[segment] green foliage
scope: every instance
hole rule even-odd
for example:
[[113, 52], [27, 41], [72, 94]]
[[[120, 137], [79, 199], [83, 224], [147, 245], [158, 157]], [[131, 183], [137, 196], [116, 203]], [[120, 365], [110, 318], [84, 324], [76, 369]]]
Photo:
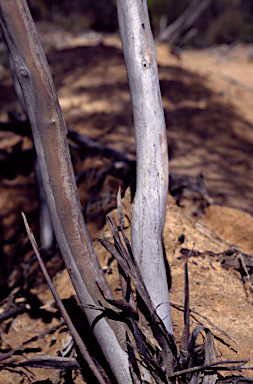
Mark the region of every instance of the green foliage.
[[92, 29], [92, 26], [94, 22], [94, 17], [87, 15], [72, 13], [67, 17], [62, 17], [58, 22], [58, 23], [64, 30], [72, 33], [73, 34], [77, 34], [82, 32], [86, 30]]
[[242, 4], [242, 1], [240, 0], [218, 0], [217, 2], [226, 6], [236, 6], [240, 5], [241, 2]]
[[102, 0], [98, 1], [88, 0], [72, 0], [71, 2], [67, 0], [27, 0], [34, 20], [47, 20], [59, 24], [70, 32], [78, 32], [81, 30], [93, 29], [98, 30], [112, 32], [116, 31], [117, 27], [117, 18], [115, 0]]
[[[84, 30], [91, 29], [112, 32], [117, 31], [116, 0], [72, 0], [71, 2], [66, 0], [28, 0], [33, 16], [35, 20], [49, 20], [61, 25], [65, 29], [71, 32], [78, 33]], [[236, 40], [251, 42], [253, 41], [253, 0], [213, 0], [211, 4], [196, 22], [194, 26], [198, 31], [198, 35], [187, 43], [193, 46], [203, 47], [209, 45], [223, 43], [230, 43]], [[189, 6], [193, 0], [147, 0], [150, 14], [152, 28], [155, 36], [159, 34], [161, 20], [162, 16], [167, 26], [178, 18]]]
[[231, 43], [237, 40], [241, 40], [247, 42], [253, 41], [253, 17], [248, 15], [236, 8], [228, 8], [221, 14], [217, 18], [211, 25], [207, 32], [206, 37], [206, 41], [208, 45], [218, 44], [223, 43]]
[[190, 0], [176, 0], [178, 1], [172, 0], [147, 0], [150, 15], [151, 23], [153, 30], [153, 31], [156, 36], [159, 32], [159, 28], [161, 17], [165, 15], [167, 19], [167, 23], [168, 25], [181, 15], [181, 13], [189, 6], [190, 2]]
[[30, 10], [34, 20], [41, 19], [49, 19], [50, 17], [49, 11], [50, 13], [50, 11], [45, 1], [43, 0], [29, 0], [28, 3]]
[[[198, 35], [192, 39], [189, 43], [194, 46], [202, 47], [215, 44], [226, 43], [231, 43], [237, 40], [240, 40], [246, 42], [253, 42], [253, 4], [252, 0], [213, 0], [211, 4], [208, 8], [195, 23], [194, 26], [198, 31]], [[167, 26], [181, 15], [193, 0], [148, 0], [148, 4], [151, 17], [152, 26], [155, 37], [159, 32], [159, 28], [162, 15], [167, 17]]]

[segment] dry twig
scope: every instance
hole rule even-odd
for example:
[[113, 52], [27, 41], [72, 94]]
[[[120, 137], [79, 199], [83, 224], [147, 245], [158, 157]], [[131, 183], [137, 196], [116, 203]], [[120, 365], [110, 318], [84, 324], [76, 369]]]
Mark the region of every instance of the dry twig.
[[98, 370], [90, 355], [88, 350], [80, 336], [76, 330], [57, 292], [47, 271], [40, 255], [38, 247], [35, 240], [32, 232], [28, 224], [25, 216], [23, 212], [22, 214], [24, 222], [29, 239], [32, 245], [34, 251], [37, 257], [42, 270], [50, 289], [56, 301], [58, 307], [65, 321], [67, 326], [75, 341], [83, 357], [87, 363], [89, 367], [95, 376], [98, 380], [100, 384], [106, 384], [102, 376]]

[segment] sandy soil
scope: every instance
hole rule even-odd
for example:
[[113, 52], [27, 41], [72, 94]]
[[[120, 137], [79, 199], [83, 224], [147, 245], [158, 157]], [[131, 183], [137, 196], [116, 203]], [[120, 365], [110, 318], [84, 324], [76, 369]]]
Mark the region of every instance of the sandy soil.
[[[178, 306], [183, 304], [184, 277], [183, 273], [184, 259], [181, 250], [194, 248], [195, 252], [189, 263], [191, 308], [205, 316], [236, 340], [237, 344], [212, 326], [198, 314], [192, 320], [192, 326], [196, 325], [197, 320], [210, 327], [216, 337], [217, 358], [226, 360], [253, 359], [252, 292], [250, 276], [244, 277], [244, 284], [238, 265], [239, 252], [231, 252], [230, 259], [236, 261], [228, 264], [221, 253], [235, 245], [243, 252], [253, 255], [253, 179], [252, 175], [253, 121], [252, 102], [253, 82], [251, 74], [252, 60], [250, 48], [241, 44], [229, 49], [225, 46], [199, 51], [183, 51], [179, 58], [171, 55], [166, 45], [158, 45], [157, 50], [160, 78], [171, 154], [170, 169], [174, 173], [196, 177], [202, 172], [205, 185], [214, 204], [201, 210], [190, 198], [183, 199], [179, 208], [171, 196], [168, 197], [167, 216], [164, 234], [164, 241], [172, 277], [171, 296], [175, 335], [178, 342], [182, 331], [183, 315]], [[45, 31], [41, 36], [47, 50], [47, 56], [54, 78], [65, 120], [70, 128], [105, 145], [118, 149], [134, 157], [135, 153], [131, 106], [126, 73], [119, 40], [114, 35], [103, 39], [100, 35], [79, 37], [74, 39], [67, 35], [56, 38], [50, 48]], [[32, 255], [21, 221], [20, 212], [25, 211], [33, 229], [38, 236], [38, 202], [33, 169], [34, 153], [31, 139], [14, 133], [0, 131], [0, 161], [4, 163], [7, 158], [13, 155], [13, 161], [7, 170], [1, 166], [0, 186], [1, 260], [2, 312], [7, 304], [4, 298], [18, 281], [29, 287], [29, 298], [18, 297], [19, 301], [28, 301], [32, 308], [29, 312], [2, 323], [0, 353], [16, 348], [30, 338], [43, 332], [59, 322], [59, 314], [41, 275], [34, 263], [31, 271], [23, 277], [24, 269]], [[38, 352], [56, 356], [69, 336], [65, 325], [57, 330], [22, 348], [19, 359], [35, 356]], [[62, 263], [59, 255], [55, 255], [47, 264], [61, 297], [73, 312], [73, 289], [66, 271], [62, 269]], [[0, 76], [0, 122], [8, 121], [7, 111], [21, 112], [8, 70], [3, 70]], [[26, 373], [32, 382], [49, 379], [54, 383], [56, 371], [36, 368], [31, 368], [29, 372], [2, 369], [0, 373], [1, 383], [19, 383]], [[99, 217], [89, 222], [88, 227], [92, 238], [106, 234], [107, 228], [101, 229], [102, 221]], [[118, 294], [117, 268], [114, 261], [106, 274], [114, 292]], [[92, 158], [75, 163], [75, 171], [79, 172], [88, 167], [99, 168], [99, 159]], [[95, 240], [94, 245], [103, 267], [107, 267], [108, 255]], [[115, 193], [118, 182], [113, 180], [105, 182], [105, 194]], [[80, 185], [79, 189], [81, 201], [85, 203], [87, 185]], [[83, 382], [81, 373], [73, 372], [74, 384]], [[125, 209], [129, 217], [129, 202], [126, 197]], [[249, 370], [244, 375], [252, 376], [253, 372]]]

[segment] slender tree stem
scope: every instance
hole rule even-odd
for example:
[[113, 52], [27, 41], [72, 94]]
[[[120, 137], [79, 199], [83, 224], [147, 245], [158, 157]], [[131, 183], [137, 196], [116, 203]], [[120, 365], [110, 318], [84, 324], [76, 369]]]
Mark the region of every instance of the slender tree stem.
[[120, 33], [130, 88], [133, 111], [136, 145], [137, 167], [137, 181], [135, 198], [131, 210], [131, 237], [133, 251], [154, 307], [165, 325], [168, 332], [173, 335], [168, 288], [163, 252], [162, 237], [165, 219], [168, 188], [168, 156], [165, 121], [159, 84], [155, 47], [150, 25], [146, 0], [139, 1], [135, 0], [117, 0], [118, 14]]

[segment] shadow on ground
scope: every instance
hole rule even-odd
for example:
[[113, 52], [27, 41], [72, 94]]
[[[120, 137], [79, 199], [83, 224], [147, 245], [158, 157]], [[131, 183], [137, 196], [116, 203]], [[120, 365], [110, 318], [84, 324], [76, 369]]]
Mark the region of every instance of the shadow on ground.
[[[223, 95], [212, 90], [204, 77], [177, 66], [160, 66], [159, 71], [167, 128], [169, 146], [172, 153], [170, 165], [171, 171], [192, 176], [202, 173], [207, 188], [215, 203], [239, 207], [253, 214], [253, 178], [248, 176], [252, 174], [253, 126], [235, 110], [232, 104], [225, 102]], [[111, 46], [99, 45], [72, 48], [49, 53], [48, 58], [66, 121], [70, 128], [86, 136], [131, 155], [135, 154], [132, 114], [127, 77], [121, 50]], [[21, 189], [19, 167], [11, 183], [5, 169], [0, 176], [0, 203], [1, 207], [0, 218], [2, 231], [1, 238], [1, 260], [8, 260], [8, 268], [5, 272], [5, 277], [9, 275], [17, 261], [24, 258], [27, 248], [22, 242], [25, 235], [20, 217], [21, 210], [27, 213], [32, 227], [38, 235], [38, 209], [36, 187], [33, 171], [27, 176], [23, 169]], [[12, 110], [20, 110], [9, 75], [5, 74], [0, 80], [0, 99], [1, 117], [6, 112]], [[96, 169], [98, 159], [87, 157], [75, 164], [75, 171], [79, 172], [88, 167], [92, 170]], [[8, 140], [4, 143], [5, 136], [0, 143], [0, 160], [8, 158], [12, 152]], [[83, 191], [89, 188], [89, 181], [86, 177], [84, 184], [79, 187], [83, 207], [86, 203], [87, 195]], [[115, 194], [119, 181], [115, 180], [109, 183], [109, 193]], [[20, 148], [24, 148], [24, 139], [21, 136], [19, 149], [20, 163], [25, 154]], [[93, 172], [91, 180], [94, 184], [97, 172]], [[100, 219], [93, 214], [94, 223]], [[98, 228], [94, 226], [93, 238]], [[15, 162], [19, 162], [18, 158], [14, 156]], [[99, 159], [101, 165], [104, 159]], [[11, 201], [6, 205], [5, 200]]]

